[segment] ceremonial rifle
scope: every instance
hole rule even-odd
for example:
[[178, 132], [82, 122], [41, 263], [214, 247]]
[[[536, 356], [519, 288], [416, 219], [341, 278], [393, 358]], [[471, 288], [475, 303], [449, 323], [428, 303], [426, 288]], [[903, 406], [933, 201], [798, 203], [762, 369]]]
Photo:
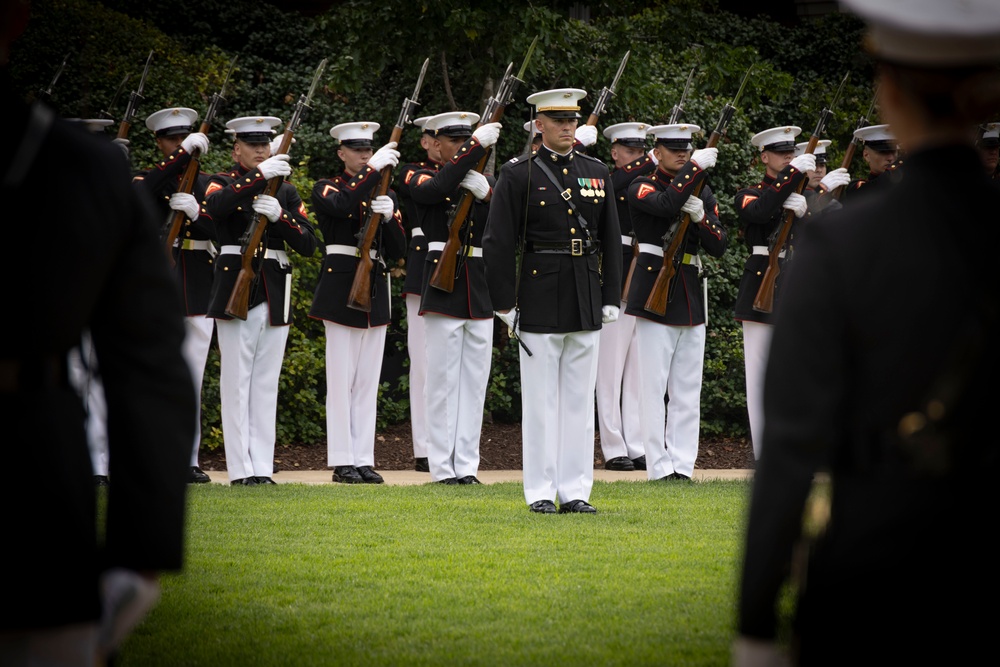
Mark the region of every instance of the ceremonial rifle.
[[[366, 218], [358, 234], [359, 239], [357, 248], [358, 262], [347, 302], [349, 308], [370, 313], [372, 296], [371, 275], [374, 265], [370, 253], [375, 235], [382, 221], [382, 215], [372, 211], [369, 202]], [[419, 104], [418, 99], [430, 58], [424, 60], [412, 97], [404, 99], [399, 116], [390, 136], [389, 142], [398, 144], [402, 136], [402, 132], [407, 124], [411, 124], [415, 109]], [[383, 167], [380, 173], [380, 180], [371, 197], [386, 195], [390, 186], [393, 168], [391, 164]]]
[[611, 98], [615, 95], [618, 83], [622, 75], [631, 52], [627, 51], [621, 60], [617, 71], [610, 85], [603, 88], [599, 94], [598, 99], [589, 116], [585, 124], [591, 126], [596, 126], [600, 116], [604, 113]]
[[[226, 101], [224, 97], [225, 89], [234, 67], [238, 55], [232, 61], [219, 92], [213, 94], [209, 107], [198, 130], [200, 133], [207, 134], [220, 108]], [[188, 194], [192, 192], [200, 170], [200, 151], [196, 147], [191, 154], [191, 158], [181, 178], [177, 192]], [[179, 234], [185, 215], [182, 211], [172, 211], [168, 217], [167, 226], [168, 231], [165, 241], [165, 248], [169, 264], [174, 267], [173, 245]]]
[[119, 126], [116, 139], [126, 139], [129, 133], [131, 125], [137, 112], [139, 102], [143, 100], [143, 94], [144, 86], [154, 52], [151, 50], [147, 59], [142, 76], [137, 89], [132, 91], [124, 114]]
[[[796, 217], [794, 211], [788, 210], [784, 212], [783, 221], [769, 250], [768, 265], [759, 288], [752, 305], [753, 310], [765, 313], [772, 313], [776, 280], [780, 270], [779, 261], [780, 255], [787, 241], [793, 223]], [[832, 112], [832, 108], [836, 106], [848, 77], [848, 73], [844, 78], [829, 108], [824, 108], [821, 112], [817, 125], [804, 150], [804, 154], [812, 154], [825, 130]], [[802, 174], [802, 178], [795, 187], [795, 192], [801, 194], [808, 180], [807, 174]]]
[[52, 90], [58, 80], [66, 65], [69, 56], [68, 52], [47, 88], [39, 91], [40, 98], [46, 101], [50, 101]]
[[[678, 254], [691, 221], [690, 214], [685, 213], [677, 224], [672, 234], [668, 231], [664, 238], [664, 251], [662, 264], [649, 295], [643, 309], [660, 316], [665, 314], [669, 298], [671, 282], [675, 275], [681, 258]], [[724, 106], [719, 119], [708, 140], [706, 148], [716, 147], [721, 138], [725, 136], [728, 126], [736, 109], [736, 104], [742, 95], [753, 68], [752, 64], [748, 69], [737, 93], [732, 101]], [[699, 196], [704, 186], [706, 176], [703, 170], [700, 180], [694, 185], [691, 196]]]
[[[460, 235], [463, 224], [470, 213], [476, 197], [467, 189], [463, 188], [459, 199], [450, 216], [448, 227], [448, 238], [429, 281], [430, 286], [448, 293], [452, 293], [459, 268], [459, 256], [466, 251]], [[537, 35], [530, 45], [520, 70], [515, 77], [512, 73], [513, 62], [509, 64], [495, 94], [488, 100], [477, 127], [486, 123], [498, 122], [502, 117], [506, 107], [512, 102], [518, 86], [522, 83], [522, 79], [538, 39]], [[485, 153], [473, 169], [481, 174], [485, 168], [493, 147], [485, 148]]]
[[[269, 220], [266, 215], [257, 212], [241, 239], [241, 267], [224, 312], [228, 315], [243, 320], [247, 319], [250, 287], [257, 276], [252, 263], [258, 252]], [[307, 112], [311, 109], [310, 105], [327, 62], [325, 57], [317, 67], [307, 94], [300, 95], [291, 118], [284, 131], [283, 136], [275, 155], [287, 154], [290, 149], [295, 133]], [[264, 194], [275, 197], [285, 178], [279, 175], [268, 179]]]
[[[679, 102], [672, 108], [668, 123], [672, 125], [677, 123], [683, 111], [684, 105], [690, 90], [691, 85], [699, 63], [696, 61], [690, 72], [682, 92]], [[639, 254], [638, 244], [633, 238], [632, 251], [632, 255], [622, 292], [621, 299], [626, 301]], [[702, 48], [696, 44], [696, 48]]]
[[[862, 139], [856, 136], [852, 136], [852, 140], [846, 150], [840, 167], [849, 170], [858, 146], [862, 143]], [[878, 95], [878, 89], [876, 88], [871, 104], [866, 114], [860, 117], [854, 132], [869, 125], [871, 117], [874, 111]], [[835, 199], [840, 199], [846, 186], [838, 186], [831, 194]]]
[[113, 96], [108, 106], [100, 112], [99, 116], [104, 119], [111, 120], [116, 120], [110, 110], [114, 109], [121, 94], [129, 78], [129, 74], [126, 73]]

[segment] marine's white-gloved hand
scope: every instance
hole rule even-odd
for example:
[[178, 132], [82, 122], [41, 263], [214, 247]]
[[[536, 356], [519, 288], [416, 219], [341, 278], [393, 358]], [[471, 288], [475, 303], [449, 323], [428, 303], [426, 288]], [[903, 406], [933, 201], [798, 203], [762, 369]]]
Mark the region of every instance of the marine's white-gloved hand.
[[118, 146], [122, 150], [126, 157], [129, 157], [130, 153], [129, 147], [131, 142], [125, 138], [112, 138], [112, 143]]
[[368, 161], [367, 165], [376, 171], [380, 171], [384, 168], [390, 165], [394, 167], [398, 164], [400, 154], [396, 147], [396, 142], [390, 142], [377, 150]]
[[820, 185], [825, 191], [830, 192], [839, 187], [844, 186], [850, 183], [851, 178], [846, 168], [837, 168], [822, 178]]
[[490, 189], [489, 184], [485, 176], [481, 173], [471, 169], [463, 178], [460, 185], [473, 194], [477, 200], [484, 200], [489, 193]]
[[270, 222], [276, 222], [281, 215], [282, 210], [280, 204], [276, 198], [272, 196], [261, 194], [253, 202], [252, 207], [254, 211], [267, 217]]
[[689, 215], [692, 222], [699, 223], [703, 220], [705, 216], [704, 205], [703, 201], [698, 197], [691, 195], [689, 197], [681, 207], [681, 210]]
[[280, 154], [268, 158], [261, 162], [257, 168], [265, 179], [270, 179], [277, 176], [285, 177], [290, 175], [292, 171], [291, 165], [288, 163], [289, 159], [289, 155], [285, 154]]
[[514, 309], [509, 309], [506, 313], [502, 313], [498, 311], [495, 311], [495, 315], [506, 325], [508, 329], [513, 329], [515, 320], [516, 310]]
[[160, 585], [157, 579], [151, 579], [143, 576], [134, 571], [121, 568], [114, 568], [102, 574], [100, 578], [100, 589], [103, 611], [99, 624], [97, 652], [98, 664], [104, 664], [108, 657], [113, 655], [122, 642], [143, 619], [156, 604], [160, 597]]
[[735, 667], [790, 667], [791, 663], [787, 655], [775, 642], [755, 639], [739, 635], [733, 642], [731, 649], [731, 659], [730, 666]]
[[806, 153], [792, 159], [790, 163], [791, 166], [801, 172], [814, 171], [816, 168], [816, 162], [815, 155], [810, 153]]
[[485, 148], [492, 146], [497, 142], [502, 125], [498, 122], [484, 123], [475, 129], [472, 136]]
[[791, 193], [782, 205], [784, 209], [793, 211], [798, 218], [802, 217], [806, 214], [808, 205], [806, 199], [803, 195], [796, 193]]
[[655, 154], [653, 149], [650, 149], [647, 154], [650, 158], [652, 162], [656, 165], [658, 164], [658, 160]]
[[208, 152], [210, 143], [207, 136], [203, 133], [199, 132], [193, 132], [183, 139], [180, 146], [189, 154], [193, 154], [196, 149], [202, 155]]
[[[270, 153], [272, 156], [277, 154], [284, 136], [284, 133], [283, 133], [276, 136], [270, 143]], [[293, 137], [290, 144], [295, 144], [297, 140]]]
[[610, 305], [604, 305], [602, 308], [602, 323], [612, 323], [618, 320], [620, 310], [618, 306]]
[[690, 160], [694, 162], [702, 169], [710, 169], [716, 165], [718, 154], [718, 149], [714, 147], [710, 148], [698, 149], [691, 154]]
[[192, 221], [197, 220], [200, 213], [200, 207], [196, 198], [192, 194], [179, 192], [171, 195], [169, 199], [169, 206], [172, 210], [182, 212]]
[[370, 205], [372, 212], [381, 215], [383, 222], [392, 218], [395, 208], [392, 199], [386, 195], [381, 195], [373, 198]]
[[575, 134], [575, 139], [581, 143], [585, 147], [596, 144], [598, 136], [596, 126], [584, 124], [577, 127]]

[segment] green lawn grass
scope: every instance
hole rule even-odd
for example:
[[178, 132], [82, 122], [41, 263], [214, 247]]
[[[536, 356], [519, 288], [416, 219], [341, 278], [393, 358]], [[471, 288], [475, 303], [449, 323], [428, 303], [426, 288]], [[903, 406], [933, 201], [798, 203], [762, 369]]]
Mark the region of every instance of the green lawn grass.
[[478, 486], [360, 486], [287, 484], [265, 487], [194, 486], [190, 487], [186, 568], [182, 574], [164, 576], [161, 602], [123, 645], [115, 667], [172, 665], [727, 665], [734, 620], [735, 580], [750, 482], [653, 483], [596, 481], [591, 498], [598, 515], [539, 515], [527, 511], [521, 484], [513, 482]]

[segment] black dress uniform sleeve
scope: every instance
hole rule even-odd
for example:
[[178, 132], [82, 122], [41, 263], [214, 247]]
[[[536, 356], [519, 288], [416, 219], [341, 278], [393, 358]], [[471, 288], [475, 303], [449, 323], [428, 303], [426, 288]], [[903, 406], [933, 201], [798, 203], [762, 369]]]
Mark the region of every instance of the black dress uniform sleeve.
[[317, 246], [317, 242], [314, 230], [308, 219], [308, 212], [295, 187], [290, 183], [284, 182], [279, 189], [277, 197], [282, 207], [281, 213], [277, 221], [269, 222], [267, 232], [271, 239], [279, 238], [301, 255], [310, 256], [314, 254]]
[[744, 228], [754, 225], [773, 225], [773, 217], [781, 211], [782, 205], [790, 194], [794, 193], [798, 184], [807, 176], [789, 165], [780, 172], [774, 180], [766, 179], [759, 187], [740, 189], [735, 199], [735, 205], [739, 218], [740, 226]]

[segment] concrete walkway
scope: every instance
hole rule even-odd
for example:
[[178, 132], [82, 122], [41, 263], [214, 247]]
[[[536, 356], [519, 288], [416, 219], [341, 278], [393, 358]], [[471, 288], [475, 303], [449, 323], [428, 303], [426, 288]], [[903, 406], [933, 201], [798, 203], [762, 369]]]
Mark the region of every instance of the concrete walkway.
[[[307, 470], [287, 471], [283, 470], [274, 474], [273, 478], [276, 483], [332, 484], [332, 470]], [[409, 470], [377, 470], [388, 485], [412, 485], [431, 483], [430, 474]], [[723, 469], [695, 469], [693, 477], [694, 481], [748, 479], [752, 477], [754, 471], [746, 469], [729, 470]], [[483, 470], [476, 477], [484, 484], [513, 481], [518, 483], [523, 481], [521, 470]], [[646, 481], [646, 471], [621, 472], [595, 469], [594, 474], [595, 481]], [[228, 484], [229, 480], [226, 471], [206, 471], [214, 483]]]

